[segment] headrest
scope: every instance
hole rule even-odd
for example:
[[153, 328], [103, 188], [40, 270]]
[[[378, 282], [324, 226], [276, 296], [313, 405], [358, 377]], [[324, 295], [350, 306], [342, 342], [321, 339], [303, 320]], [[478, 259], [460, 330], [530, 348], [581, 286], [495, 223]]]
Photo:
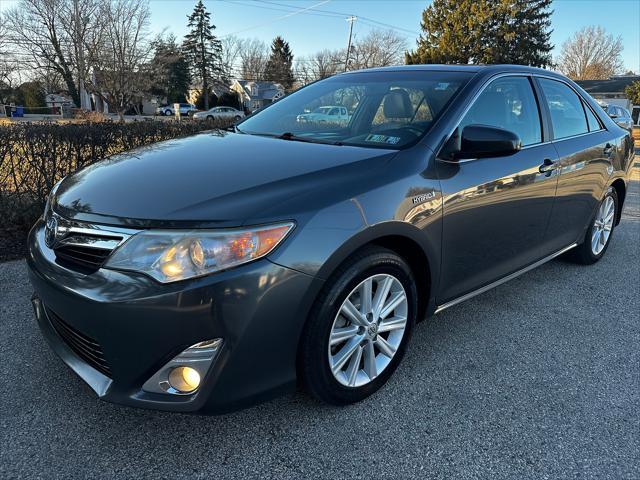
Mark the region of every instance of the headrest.
[[386, 118], [409, 118], [413, 116], [413, 109], [409, 95], [407, 91], [403, 89], [395, 89], [386, 94], [383, 101], [383, 111]]

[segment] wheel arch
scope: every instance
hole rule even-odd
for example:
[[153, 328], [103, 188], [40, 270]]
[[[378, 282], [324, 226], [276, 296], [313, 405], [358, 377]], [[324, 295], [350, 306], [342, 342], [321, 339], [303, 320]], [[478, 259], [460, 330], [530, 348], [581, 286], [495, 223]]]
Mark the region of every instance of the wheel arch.
[[432, 313], [435, 308], [434, 294], [436, 290], [439, 276], [439, 240], [435, 246], [420, 229], [408, 223], [394, 221], [371, 226], [352, 237], [341, 246], [322, 266], [318, 272], [318, 277], [327, 279], [356, 252], [371, 245], [380, 246], [391, 250], [407, 261], [416, 280], [418, 291], [418, 321], [424, 319], [426, 315]]
[[617, 195], [618, 201], [618, 210], [616, 216], [616, 220], [615, 225], [620, 224], [622, 211], [626, 195], [626, 186], [624, 180], [619, 178], [612, 182], [611, 187], [615, 189]]

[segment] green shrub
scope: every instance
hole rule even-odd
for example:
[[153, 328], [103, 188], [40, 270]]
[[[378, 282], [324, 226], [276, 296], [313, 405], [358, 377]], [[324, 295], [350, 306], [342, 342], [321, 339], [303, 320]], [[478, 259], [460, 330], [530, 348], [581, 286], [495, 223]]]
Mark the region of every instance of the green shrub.
[[[0, 259], [14, 257], [17, 253], [6, 249], [15, 250], [16, 238], [24, 239], [28, 230], [41, 214], [48, 194], [58, 180], [95, 162], [115, 154], [160, 141], [193, 134], [213, 128], [229, 127], [230, 121], [213, 123], [184, 120], [180, 122], [148, 121], [125, 123], [112, 122], [56, 124], [36, 123], [20, 123], [0, 124], [0, 216], [3, 220], [0, 230]], [[23, 246], [23, 242], [16, 243]]]

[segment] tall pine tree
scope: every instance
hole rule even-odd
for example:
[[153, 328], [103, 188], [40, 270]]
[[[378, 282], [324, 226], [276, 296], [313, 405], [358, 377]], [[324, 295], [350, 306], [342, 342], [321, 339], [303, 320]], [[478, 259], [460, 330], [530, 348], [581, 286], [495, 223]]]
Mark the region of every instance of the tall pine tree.
[[153, 81], [151, 89], [151, 94], [166, 97], [168, 104], [184, 102], [188, 94], [190, 83], [190, 78], [189, 65], [174, 35], [169, 35], [165, 38], [157, 38], [153, 43], [154, 51], [154, 55], [150, 65]]
[[273, 41], [271, 47], [271, 53], [266, 65], [264, 75], [266, 80], [273, 81], [279, 83], [287, 90], [291, 89], [295, 80], [292, 68], [293, 55], [290, 49], [289, 43], [285, 41], [282, 37], [278, 36]]
[[201, 0], [199, 0], [192, 13], [188, 18], [188, 25], [190, 32], [184, 37], [183, 50], [192, 70], [192, 77], [201, 84], [204, 97], [204, 108], [209, 109], [209, 92], [213, 81], [221, 78], [222, 74], [221, 61], [222, 47], [220, 42], [213, 33], [216, 27], [211, 23], [210, 16]]
[[423, 11], [421, 25], [423, 33], [418, 40], [418, 48], [406, 54], [405, 59], [407, 64], [428, 63], [510, 63], [544, 67], [552, 64], [551, 51], [553, 46], [550, 42], [551, 28], [551, 0], [435, 0]]

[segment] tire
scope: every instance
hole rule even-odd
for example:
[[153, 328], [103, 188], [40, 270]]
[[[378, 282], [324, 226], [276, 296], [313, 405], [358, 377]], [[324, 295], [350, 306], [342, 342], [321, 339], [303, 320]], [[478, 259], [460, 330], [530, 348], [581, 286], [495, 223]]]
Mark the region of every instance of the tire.
[[[581, 244], [574, 248], [570, 253], [569, 258], [577, 263], [585, 265], [590, 265], [599, 261], [605, 254], [611, 242], [618, 212], [619, 205], [616, 191], [613, 187], [609, 187], [604, 197], [601, 201], [595, 213], [590, 222], [590, 225]], [[604, 209], [613, 201], [613, 209], [609, 233], [605, 239], [603, 236], [605, 232], [601, 232], [599, 248], [594, 248], [594, 230], [600, 230], [596, 224], [597, 219], [599, 221]], [[605, 216], [608, 212], [604, 211]], [[601, 244], [604, 239], [604, 244]]]
[[234, 121], [236, 121], [236, 122], [240, 120], [241, 120], [241, 116], [237, 115], [234, 117]]
[[214, 119], [214, 117], [210, 115], [206, 117], [206, 119], [208, 122], [212, 122]]
[[166, 116], [170, 116], [172, 115], [172, 111], [170, 110], [165, 110], [164, 115]]
[[[415, 324], [417, 311], [417, 288], [411, 269], [405, 261], [393, 251], [379, 247], [368, 247], [353, 256], [330, 277], [315, 303], [304, 330], [298, 352], [298, 370], [302, 388], [314, 397], [324, 402], [336, 405], [355, 403], [371, 395], [384, 385], [396, 369], [404, 354]], [[348, 323], [342, 312], [346, 300], [362, 295], [363, 283], [371, 278], [370, 298], [375, 310], [376, 299], [372, 292], [389, 291], [385, 296], [387, 307], [404, 291], [406, 302], [394, 308], [373, 330], [374, 317], [370, 314], [368, 327]], [[358, 333], [330, 347], [330, 338], [333, 331], [335, 340], [341, 330], [358, 328]], [[347, 357], [341, 353], [349, 350], [349, 345], [354, 345], [356, 349], [341, 368], [339, 359]], [[379, 346], [383, 340], [387, 347], [392, 346], [395, 350], [391, 357], [382, 353]], [[402, 320], [403, 314], [407, 317], [402, 331], [397, 325]], [[358, 310], [363, 311], [362, 302], [351, 302]], [[372, 368], [371, 358], [375, 359], [376, 368]], [[394, 321], [394, 330], [382, 330], [390, 327]], [[388, 291], [383, 285], [391, 285]]]

